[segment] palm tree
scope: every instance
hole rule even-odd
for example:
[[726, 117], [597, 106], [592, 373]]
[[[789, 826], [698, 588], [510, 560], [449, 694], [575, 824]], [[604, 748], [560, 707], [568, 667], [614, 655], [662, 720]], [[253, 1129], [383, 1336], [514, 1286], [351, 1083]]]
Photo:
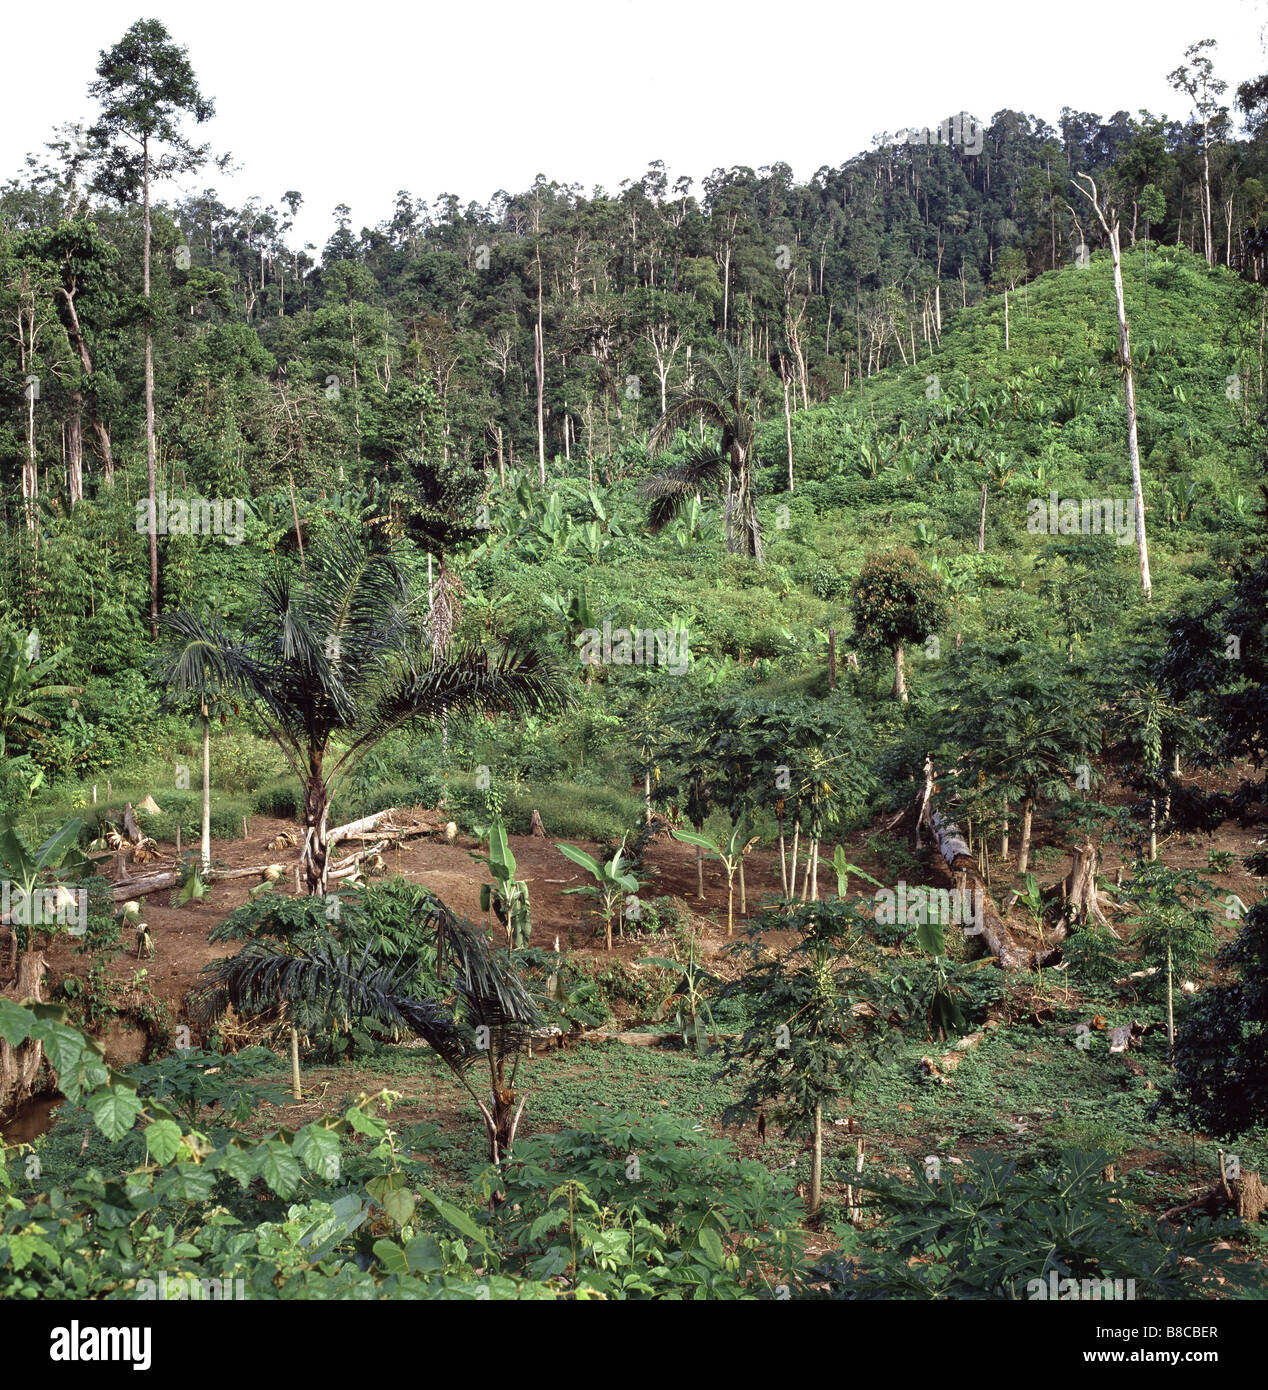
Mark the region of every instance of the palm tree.
[[[542, 1026], [541, 1015], [506, 953], [495, 951], [489, 939], [434, 898], [418, 926], [436, 931], [437, 973], [452, 990], [453, 1003], [413, 995], [401, 966], [386, 967], [370, 958], [369, 947], [358, 957], [332, 936], [323, 939], [306, 932], [294, 938], [255, 937], [235, 956], [216, 961], [204, 969], [210, 980], [193, 999], [194, 1015], [203, 1025], [217, 1020], [230, 1005], [247, 1015], [284, 1003], [291, 1020], [292, 1080], [295, 1099], [301, 1099], [297, 1021], [348, 1024], [354, 1019], [373, 1018], [385, 1031], [421, 1036], [473, 1098], [484, 1119], [492, 1163], [498, 1163], [513, 1142], [525, 1101], [514, 1091], [519, 1061], [532, 1032]], [[467, 1079], [468, 1070], [483, 1058], [489, 1069], [489, 1097], [487, 1103]]]
[[[240, 641], [189, 614], [181, 615], [178, 626], [188, 646], [232, 688], [247, 698], [300, 781], [304, 794], [304, 837], [300, 865], [309, 894], [325, 893], [328, 878], [327, 819], [334, 788], [390, 732], [416, 721], [437, 721], [447, 714], [476, 711], [486, 714], [561, 709], [572, 697], [561, 673], [534, 649], [448, 647], [442, 655], [429, 636], [427, 604], [411, 596], [396, 542], [373, 530], [360, 532], [343, 522], [308, 549], [302, 573], [281, 567], [264, 582], [258, 607]], [[346, 746], [327, 766], [331, 742], [337, 735]]]
[[159, 679], [176, 697], [193, 697], [202, 722], [202, 754], [201, 869], [206, 874], [211, 866], [210, 823], [210, 739], [211, 707], [218, 695], [233, 688], [234, 682], [233, 670], [224, 655], [231, 645], [227, 636], [216, 620], [204, 624], [184, 613], [165, 615], [160, 621], [176, 638]]
[[763, 550], [754, 494], [754, 443], [757, 424], [755, 390], [751, 363], [729, 344], [724, 345], [722, 354], [702, 356], [697, 374], [658, 420], [649, 437], [648, 448], [653, 458], [664, 450], [685, 425], [695, 419], [719, 432], [717, 439], [703, 438], [690, 444], [684, 461], [649, 478], [643, 488], [651, 500], [649, 526], [658, 532], [703, 491], [724, 491], [727, 551], [762, 560]]

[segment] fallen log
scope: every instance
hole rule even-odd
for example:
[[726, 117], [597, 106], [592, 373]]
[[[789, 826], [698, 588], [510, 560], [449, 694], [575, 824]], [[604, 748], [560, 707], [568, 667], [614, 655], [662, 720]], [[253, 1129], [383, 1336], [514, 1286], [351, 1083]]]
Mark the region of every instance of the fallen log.
[[177, 871], [166, 871], [133, 880], [118, 883], [112, 886], [112, 899], [117, 902], [139, 897], [175, 885], [180, 877]]
[[[394, 834], [404, 838], [416, 834], [425, 834], [441, 828], [444, 822], [441, 812], [432, 810], [409, 813], [398, 807], [392, 807], [347, 823], [328, 831], [326, 836], [328, 848], [341, 840], [373, 835]], [[392, 817], [402, 817], [411, 816], [410, 823], [397, 825], [392, 822]]]
[[355, 836], [374, 832], [381, 820], [394, 814], [397, 808], [390, 808], [352, 821], [328, 831], [326, 837], [328, 852], [338, 841]]
[[989, 953], [995, 957], [1002, 968], [1010, 970], [1033, 969], [1054, 962], [1058, 952], [1050, 949], [1038, 950], [1021, 946], [995, 907], [967, 844], [955, 822], [932, 808], [933, 804], [931, 796], [923, 805], [924, 818], [956, 889], [960, 892], [962, 901], [975, 903], [974, 924], [967, 932], [979, 936]]
[[[155, 873], [138, 879], [120, 881], [112, 885], [112, 897], [116, 902], [146, 895], [174, 885], [179, 881], [180, 871], [173, 870]], [[276, 865], [270, 862], [256, 865], [224, 870], [213, 870], [210, 879], [212, 883], [253, 877], [257, 878]]]

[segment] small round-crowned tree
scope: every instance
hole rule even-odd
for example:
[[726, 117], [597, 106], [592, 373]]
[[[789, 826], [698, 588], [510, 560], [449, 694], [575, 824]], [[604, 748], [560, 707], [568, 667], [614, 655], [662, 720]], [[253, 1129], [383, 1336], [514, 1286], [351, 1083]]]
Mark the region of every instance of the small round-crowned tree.
[[893, 697], [904, 702], [908, 699], [903, 655], [907, 643], [923, 641], [945, 623], [949, 609], [942, 583], [908, 547], [898, 547], [869, 556], [851, 587], [851, 611], [860, 645], [875, 651], [885, 650], [893, 654], [895, 673]]

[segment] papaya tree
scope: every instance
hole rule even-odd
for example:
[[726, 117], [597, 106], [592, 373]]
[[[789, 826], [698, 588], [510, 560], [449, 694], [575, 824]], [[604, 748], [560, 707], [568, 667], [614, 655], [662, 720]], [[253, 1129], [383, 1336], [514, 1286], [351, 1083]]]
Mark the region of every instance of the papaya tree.
[[737, 1079], [745, 1086], [740, 1098], [724, 1110], [724, 1125], [770, 1113], [788, 1136], [807, 1135], [811, 1143], [811, 1168], [807, 1208], [812, 1219], [818, 1215], [822, 1196], [825, 1121], [847, 1108], [884, 1057], [893, 1040], [875, 971], [864, 969], [858, 959], [862, 944], [853, 906], [834, 902], [803, 907], [779, 921], [779, 926], [799, 933], [792, 947], [775, 955], [761, 940], [762, 925], [751, 926], [748, 938], [731, 949], [745, 967], [741, 975], [722, 989], [722, 999], [742, 999], [751, 1020], [740, 1038], [727, 1043], [720, 1077]]

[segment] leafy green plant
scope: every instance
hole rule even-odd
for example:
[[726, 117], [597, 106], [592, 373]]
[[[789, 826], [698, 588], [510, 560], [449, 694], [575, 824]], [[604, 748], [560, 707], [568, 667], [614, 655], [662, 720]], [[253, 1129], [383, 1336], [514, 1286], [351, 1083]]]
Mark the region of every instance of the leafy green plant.
[[873, 1235], [874, 1250], [825, 1261], [815, 1271], [828, 1285], [818, 1296], [836, 1299], [1032, 1299], [1070, 1295], [1060, 1281], [1070, 1279], [1080, 1291], [1083, 1281], [1133, 1281], [1133, 1297], [1151, 1299], [1193, 1299], [1209, 1297], [1209, 1283], [1216, 1275], [1234, 1288], [1262, 1283], [1259, 1272], [1233, 1259], [1227, 1240], [1237, 1226], [1198, 1218], [1175, 1224], [1134, 1216], [1123, 1199], [1122, 1184], [1104, 1179], [1107, 1153], [1069, 1150], [1054, 1164], [1028, 1169], [999, 1154], [979, 1153], [957, 1168], [934, 1161], [912, 1166], [913, 1179], [855, 1179], [874, 1196], [885, 1218]]
[[471, 857], [487, 865], [495, 880], [494, 884], [481, 884], [480, 897], [481, 911], [493, 912], [506, 934], [509, 948], [515, 950], [527, 947], [531, 933], [531, 915], [528, 882], [515, 879], [517, 864], [502, 821], [499, 815], [489, 829], [489, 854], [485, 856], [470, 850]]
[[1198, 903], [1212, 892], [1211, 887], [1192, 870], [1175, 871], [1158, 862], [1136, 861], [1132, 878], [1123, 888], [1124, 895], [1135, 905], [1136, 911], [1128, 923], [1136, 928], [1133, 939], [1146, 963], [1164, 971], [1168, 1046], [1174, 1048], [1174, 976], [1176, 969], [1187, 973], [1207, 960], [1216, 946], [1211, 911]]
[[733, 935], [735, 879], [745, 855], [756, 841], [757, 837], [747, 838], [747, 821], [742, 818], [733, 825], [725, 846], [705, 834], [678, 829], [672, 831], [674, 838], [708, 852], [718, 859], [727, 874], [728, 900], [727, 936]]
[[1164, 1108], [1184, 1115], [1191, 1123], [1216, 1136], [1230, 1138], [1268, 1122], [1268, 903], [1260, 902], [1245, 916], [1236, 938], [1221, 949], [1216, 960], [1229, 977], [1199, 991], [1179, 1025], [1174, 1050], [1175, 1079], [1163, 1098]]
[[778, 1284], [791, 1289], [802, 1267], [805, 1239], [798, 1228], [801, 1209], [788, 1180], [755, 1160], [739, 1158], [732, 1144], [666, 1115], [646, 1120], [619, 1113], [599, 1112], [560, 1133], [538, 1135], [521, 1142], [500, 1171], [486, 1173], [483, 1191], [498, 1199], [487, 1228], [496, 1248], [513, 1253], [514, 1267], [523, 1278], [558, 1281], [576, 1297], [703, 1299], [774, 1297]]
[[602, 864], [585, 851], [564, 843], [556, 843], [556, 849], [571, 861], [589, 872], [594, 879], [594, 883], [563, 890], [569, 894], [581, 893], [592, 897], [605, 934], [605, 949], [612, 950], [613, 921], [622, 922], [624, 913], [623, 904], [628, 896], [637, 893], [640, 883], [634, 875], [626, 871], [623, 858], [625, 842], [624, 838], [611, 858]]
[[260, 1104], [278, 1105], [284, 1101], [285, 1088], [260, 1076], [278, 1066], [278, 1058], [265, 1047], [249, 1047], [230, 1055], [193, 1048], [130, 1070], [129, 1074], [143, 1092], [171, 1109], [190, 1128], [198, 1127], [204, 1111], [216, 1111], [230, 1124], [240, 1128], [247, 1125]]
[[843, 1104], [848, 1105], [892, 1045], [876, 973], [863, 967], [864, 944], [845, 917], [810, 906], [799, 909], [792, 917], [773, 919], [799, 933], [798, 941], [776, 956], [762, 942], [762, 924], [757, 924], [730, 950], [745, 967], [739, 978], [723, 987], [722, 998], [742, 998], [752, 1021], [738, 1040], [727, 1042], [720, 1078], [737, 1078], [745, 1088], [739, 1100], [725, 1109], [724, 1124], [771, 1112], [789, 1135], [808, 1134], [812, 1144], [809, 1213], [818, 1214], [822, 1193], [824, 1121]]
[[706, 994], [720, 983], [718, 977], [705, 969], [699, 959], [697, 942], [693, 939], [682, 953], [676, 951], [673, 958], [657, 957], [642, 957], [635, 963], [652, 965], [670, 973], [675, 982], [671, 991], [658, 1007], [655, 1017], [663, 1018], [671, 1005], [675, 1007], [675, 1018], [685, 1046], [694, 1046], [699, 1055], [705, 1056], [716, 1028]]
[[12, 924], [20, 951], [29, 951], [33, 928], [46, 930], [56, 923], [56, 907], [53, 921], [48, 921], [43, 899], [32, 895], [41, 884], [51, 884], [55, 892], [66, 892], [66, 882], [83, 878], [95, 872], [95, 867], [78, 848], [78, 841], [85, 827], [83, 820], [76, 817], [68, 821], [32, 851], [12, 823], [0, 824], [0, 873], [18, 889], [30, 905], [30, 911], [14, 912]]

